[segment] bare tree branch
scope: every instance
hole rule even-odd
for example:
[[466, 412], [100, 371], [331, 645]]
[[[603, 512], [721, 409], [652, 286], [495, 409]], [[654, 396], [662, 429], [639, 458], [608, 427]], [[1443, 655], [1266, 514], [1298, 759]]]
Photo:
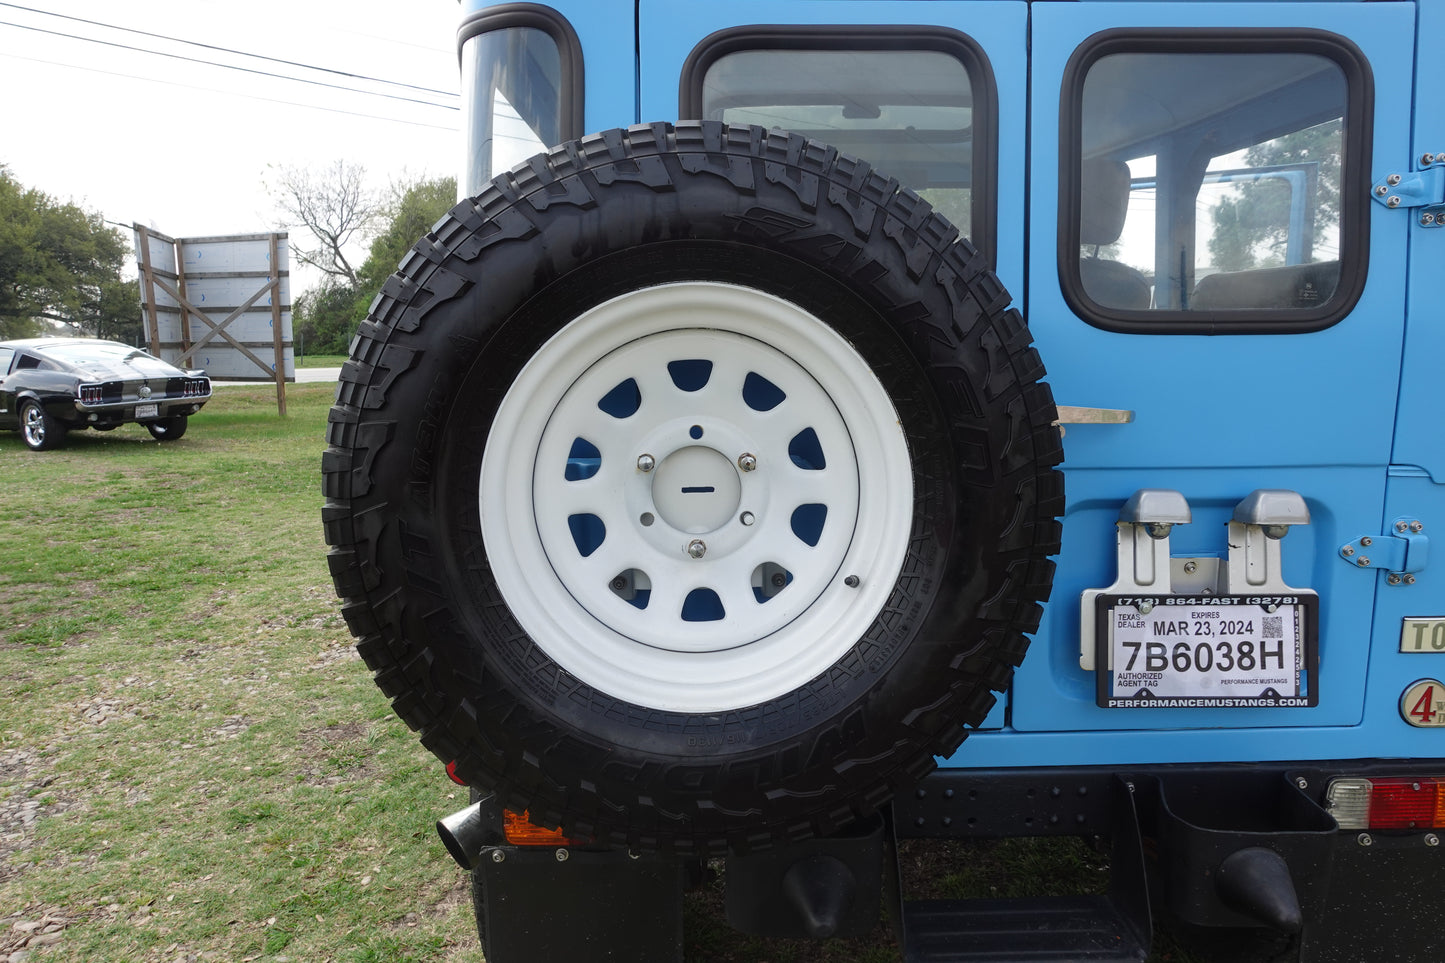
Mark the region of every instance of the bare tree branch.
[[288, 166], [273, 167], [276, 179], [266, 187], [286, 219], [287, 226], [301, 226], [315, 239], [315, 246], [301, 246], [292, 239], [291, 252], [298, 260], [353, 286], [357, 281], [357, 274], [346, 254], [347, 244], [362, 241], [384, 203], [377, 193], [365, 186], [365, 166], [338, 160], [320, 171]]

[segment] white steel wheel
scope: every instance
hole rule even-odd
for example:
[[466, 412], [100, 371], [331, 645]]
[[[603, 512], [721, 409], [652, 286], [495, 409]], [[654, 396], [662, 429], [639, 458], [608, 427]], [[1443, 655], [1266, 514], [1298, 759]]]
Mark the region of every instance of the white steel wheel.
[[864, 359], [823, 321], [794, 304], [753, 288], [714, 282], [679, 282], [644, 288], [612, 299], [575, 318], [533, 355], [502, 400], [487, 440], [480, 478], [480, 516], [491, 567], [509, 609], [546, 654], [578, 679], [618, 699], [653, 708], [699, 713], [741, 708], [774, 699], [822, 673], [855, 643], [882, 610], [901, 568], [912, 518], [912, 473], [907, 445], [889, 396]]

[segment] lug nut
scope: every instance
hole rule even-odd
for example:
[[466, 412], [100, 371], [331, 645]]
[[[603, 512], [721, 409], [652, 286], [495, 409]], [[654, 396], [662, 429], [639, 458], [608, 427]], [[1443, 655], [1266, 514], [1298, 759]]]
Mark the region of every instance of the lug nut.
[[745, 511], [741, 514], [740, 519], [741, 524], [745, 526], [751, 526], [755, 524], [756, 519], [754, 513]]
[[850, 575], [844, 578], [844, 583], [847, 587], [854, 588], [858, 587], [860, 583], [860, 578], [856, 575]]
[[757, 460], [756, 456], [750, 453], [744, 453], [738, 457], [737, 463], [740, 469], [745, 472], [753, 472], [757, 467]]
[[782, 573], [774, 573], [771, 577], [770, 581], [773, 586], [779, 588], [784, 587], [787, 581], [786, 576]]
[[700, 559], [705, 555], [707, 548], [705, 542], [699, 539], [694, 539], [687, 544], [687, 552], [693, 559]]
[[637, 460], [637, 467], [639, 471], [646, 473], [653, 471], [656, 466], [656, 459], [650, 454], [641, 454]]

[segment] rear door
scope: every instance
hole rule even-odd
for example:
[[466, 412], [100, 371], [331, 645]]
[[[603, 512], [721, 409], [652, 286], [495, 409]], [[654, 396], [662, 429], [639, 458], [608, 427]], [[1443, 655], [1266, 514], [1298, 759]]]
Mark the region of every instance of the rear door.
[[[1367, 197], [1384, 159], [1408, 160], [1412, 3], [1064, 3], [753, 0], [728, 4], [678, 4], [640, 0], [639, 22], [640, 117], [702, 116], [800, 129], [871, 159], [947, 212], [990, 257], [1031, 324], [1060, 405], [1131, 412], [1130, 424], [1069, 424], [1065, 444], [1069, 504], [1054, 594], [1031, 652], [989, 725], [1009, 730], [970, 741], [960, 763], [1010, 765], [1319, 755], [1322, 729], [1337, 733], [1362, 720], [1377, 570], [1358, 570], [1339, 558], [1339, 545], [1382, 525], [1403, 340], [1406, 220]], [[1142, 488], [1175, 489], [1188, 498], [1194, 521], [1173, 530], [1171, 551], [1207, 567], [1226, 563], [1228, 522], [1237, 504], [1257, 488], [1298, 491], [1312, 514], [1281, 543], [1284, 580], [1319, 594], [1317, 703], [1313, 708], [1100, 708], [1094, 671], [1080, 667], [1080, 597], [1117, 577], [1116, 520], [1126, 499]], [[954, 152], [936, 157], [883, 145], [887, 130], [917, 130]], [[903, 113], [893, 94], [868, 96], [910, 85], [918, 96]]]
[[[1339, 751], [1322, 743], [1318, 728], [1357, 726], [1362, 719], [1377, 571], [1358, 569], [1339, 556], [1340, 545], [1381, 526], [1396, 409], [1404, 319], [1406, 220], [1368, 198], [1375, 169], [1407, 160], [1414, 5], [1391, 3], [1167, 4], [1039, 3], [1032, 6], [1030, 209], [1028, 315], [1060, 404], [1132, 412], [1130, 423], [1068, 425], [1065, 442], [1068, 501], [1063, 553], [1040, 641], [1015, 678], [1010, 723], [1035, 737], [1011, 740], [1007, 758], [1015, 762], [1284, 758]], [[1222, 564], [1228, 553], [1226, 526], [1239, 502], [1256, 489], [1285, 489], [1302, 494], [1312, 517], [1281, 542], [1285, 582], [1320, 596], [1318, 705], [1308, 708], [1100, 708], [1094, 673], [1079, 666], [1080, 593], [1112, 584], [1117, 574], [1115, 522], [1126, 499], [1141, 488], [1176, 489], [1188, 500], [1194, 520], [1172, 530], [1172, 555]], [[1086, 734], [1102, 730], [1150, 730], [1107, 742]]]

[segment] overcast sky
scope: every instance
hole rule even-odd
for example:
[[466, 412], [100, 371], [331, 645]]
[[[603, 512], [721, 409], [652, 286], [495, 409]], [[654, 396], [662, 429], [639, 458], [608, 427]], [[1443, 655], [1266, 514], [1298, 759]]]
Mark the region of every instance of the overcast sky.
[[[25, 0], [0, 6], [0, 160], [19, 181], [128, 225], [137, 221], [177, 238], [274, 230], [279, 216], [264, 188], [269, 165], [324, 166], [338, 158], [362, 163], [377, 186], [404, 175], [454, 175], [460, 155], [455, 36], [461, 9], [455, 0]], [[394, 82], [387, 84], [274, 61], [278, 60]], [[270, 61], [199, 47], [198, 43], [276, 59]], [[292, 296], [309, 283], [298, 273]]]

